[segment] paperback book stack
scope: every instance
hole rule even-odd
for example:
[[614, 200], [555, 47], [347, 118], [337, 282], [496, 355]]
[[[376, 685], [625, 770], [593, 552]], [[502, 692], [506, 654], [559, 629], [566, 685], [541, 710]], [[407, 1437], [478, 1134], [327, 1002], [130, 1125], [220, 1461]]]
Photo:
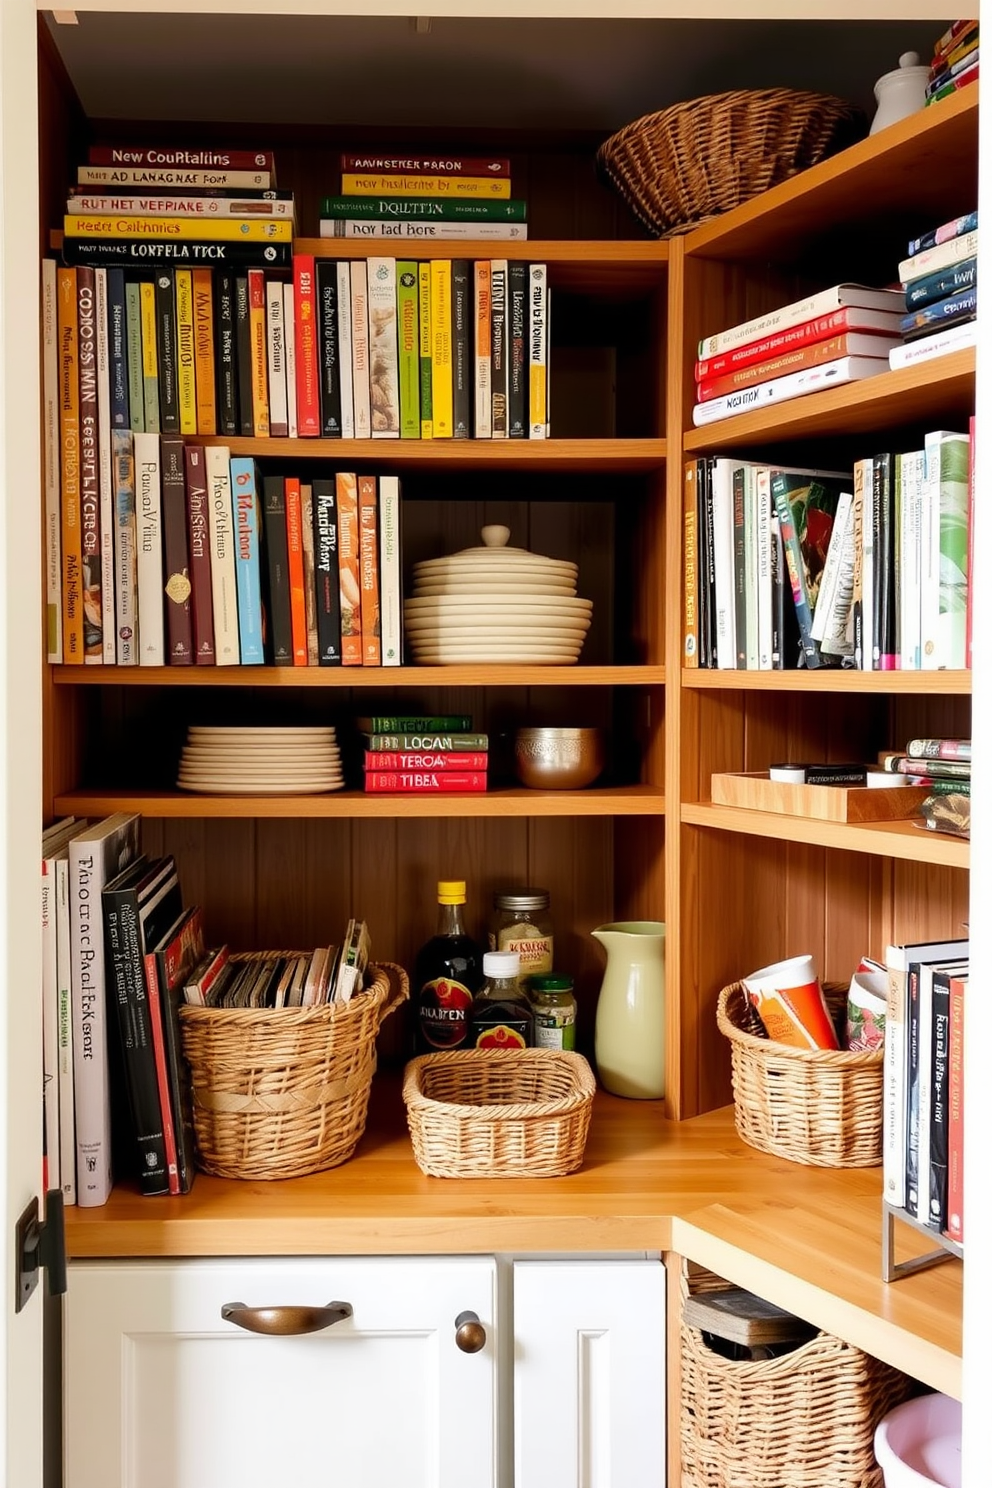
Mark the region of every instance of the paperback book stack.
[[526, 201], [512, 197], [509, 159], [437, 154], [395, 154], [378, 155], [343, 154], [341, 158], [341, 194], [321, 198], [320, 233], [321, 237], [420, 239], [424, 240], [479, 239], [523, 240], [527, 238]]
[[908, 243], [909, 257], [899, 264], [899, 276], [905, 295], [905, 312], [899, 326], [905, 344], [893, 348], [888, 356], [891, 368], [902, 367], [976, 343], [978, 218], [977, 210], [947, 222]]
[[926, 106], [953, 94], [961, 88], [979, 79], [979, 22], [977, 18], [956, 20], [943, 34], [935, 44], [926, 92]]
[[921, 804], [920, 811], [923, 826], [927, 830], [966, 838], [970, 835], [971, 739], [937, 737], [912, 739], [907, 744], [904, 753], [888, 753], [882, 756], [882, 765], [887, 772], [896, 772], [909, 778], [913, 784], [925, 785], [930, 793]]
[[694, 425], [703, 425], [758, 407], [868, 377], [889, 369], [889, 351], [900, 344], [900, 319], [906, 307], [899, 291], [842, 283], [701, 340], [695, 370], [697, 400], [692, 412]]
[[355, 720], [363, 747], [364, 788], [369, 793], [447, 793], [484, 792], [487, 788], [488, 734], [473, 731], [469, 715], [394, 716], [379, 715]]

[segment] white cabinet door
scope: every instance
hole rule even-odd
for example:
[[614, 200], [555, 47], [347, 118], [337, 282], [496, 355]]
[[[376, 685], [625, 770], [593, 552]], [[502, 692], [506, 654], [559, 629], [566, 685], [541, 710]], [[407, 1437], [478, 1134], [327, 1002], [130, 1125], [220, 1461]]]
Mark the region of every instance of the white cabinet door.
[[[492, 1258], [398, 1259], [310, 1259], [83, 1262], [70, 1266], [65, 1325], [65, 1488], [273, 1488], [291, 1483], [321, 1488], [495, 1488], [496, 1354], [496, 1268]], [[253, 1308], [320, 1307], [332, 1302], [348, 1303], [352, 1314], [322, 1331], [293, 1336], [261, 1336], [223, 1318], [222, 1307], [237, 1302]], [[477, 1313], [487, 1336], [480, 1352], [463, 1352], [456, 1343], [455, 1318], [465, 1310]]]
[[514, 1488], [665, 1488], [665, 1291], [663, 1266], [659, 1260], [598, 1260], [594, 1261], [520, 1261], [513, 1266], [514, 1366]]

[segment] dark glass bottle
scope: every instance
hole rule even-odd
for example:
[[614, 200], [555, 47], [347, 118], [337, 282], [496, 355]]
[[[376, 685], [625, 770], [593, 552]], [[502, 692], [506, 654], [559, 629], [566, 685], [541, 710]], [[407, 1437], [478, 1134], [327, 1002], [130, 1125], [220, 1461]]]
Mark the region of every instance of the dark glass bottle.
[[483, 957], [484, 984], [475, 999], [471, 1013], [470, 1044], [478, 1048], [507, 1049], [530, 1047], [534, 1046], [534, 1018], [530, 1001], [519, 983], [520, 957], [516, 951], [489, 951]]
[[436, 933], [420, 950], [416, 959], [414, 975], [415, 1048], [418, 1054], [467, 1047], [470, 1015], [474, 995], [482, 984], [482, 951], [466, 932], [463, 918], [466, 890], [464, 881], [440, 881], [437, 888], [438, 911]]

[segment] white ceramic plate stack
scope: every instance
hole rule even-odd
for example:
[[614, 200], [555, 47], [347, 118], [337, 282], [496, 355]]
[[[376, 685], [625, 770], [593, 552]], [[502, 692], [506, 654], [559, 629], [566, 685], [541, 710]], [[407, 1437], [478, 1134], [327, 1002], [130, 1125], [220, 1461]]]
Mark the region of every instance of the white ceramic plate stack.
[[181, 789], [210, 794], [283, 795], [325, 792], [343, 788], [345, 782], [334, 728], [330, 727], [226, 727], [190, 726], [181, 758], [177, 783]]
[[510, 530], [502, 525], [482, 528], [483, 546], [415, 564], [413, 594], [404, 604], [404, 633], [413, 660], [423, 665], [475, 662], [565, 664], [577, 662], [591, 621], [593, 602], [576, 596], [577, 564], [506, 546]]

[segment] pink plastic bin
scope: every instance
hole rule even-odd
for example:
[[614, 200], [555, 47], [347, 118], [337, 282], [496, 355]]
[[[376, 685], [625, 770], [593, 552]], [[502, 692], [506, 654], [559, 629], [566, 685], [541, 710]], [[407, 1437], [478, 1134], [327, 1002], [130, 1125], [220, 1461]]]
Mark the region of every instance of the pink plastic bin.
[[877, 1426], [874, 1439], [875, 1455], [883, 1473], [885, 1488], [961, 1488], [961, 1405], [957, 1400], [942, 1394], [928, 1394], [911, 1400], [895, 1408]]

